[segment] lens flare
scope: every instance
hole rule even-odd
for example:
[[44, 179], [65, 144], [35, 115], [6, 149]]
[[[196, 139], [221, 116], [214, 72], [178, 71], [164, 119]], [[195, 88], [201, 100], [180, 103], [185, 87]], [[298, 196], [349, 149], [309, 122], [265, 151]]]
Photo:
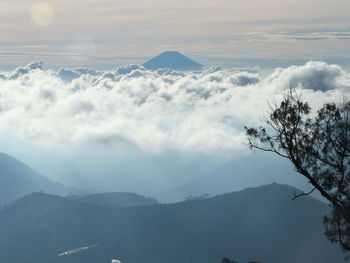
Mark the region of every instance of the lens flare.
[[30, 15], [33, 23], [37, 26], [47, 26], [51, 25], [54, 19], [54, 11], [52, 7], [49, 3], [45, 2], [38, 2], [31, 7], [30, 11]]

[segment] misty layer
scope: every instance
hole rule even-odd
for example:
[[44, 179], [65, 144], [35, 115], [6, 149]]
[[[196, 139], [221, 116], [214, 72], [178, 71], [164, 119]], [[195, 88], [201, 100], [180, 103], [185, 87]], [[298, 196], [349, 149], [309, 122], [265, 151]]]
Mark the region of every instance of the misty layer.
[[166, 69], [151, 71], [137, 65], [128, 65], [109, 72], [101, 72], [91, 69], [61, 69], [57, 71], [43, 68], [43, 62], [34, 62], [24, 67], [20, 67], [13, 71], [0, 74], [0, 123], [2, 131], [14, 138], [46, 147], [62, 147], [74, 145], [98, 145], [120, 149], [135, 148], [147, 152], [180, 151], [204, 153], [213, 153], [220, 152], [233, 153], [246, 148], [245, 142], [244, 125], [260, 124], [268, 110], [268, 102], [278, 101], [283, 93], [291, 87], [300, 87], [303, 97], [317, 107], [327, 101], [341, 102], [349, 93], [350, 75], [338, 66], [319, 62], [310, 62], [303, 66], [294, 66], [284, 69], [277, 69], [267, 77], [262, 77], [258, 73], [238, 70], [225, 70], [217, 67], [198, 72], [179, 72]]

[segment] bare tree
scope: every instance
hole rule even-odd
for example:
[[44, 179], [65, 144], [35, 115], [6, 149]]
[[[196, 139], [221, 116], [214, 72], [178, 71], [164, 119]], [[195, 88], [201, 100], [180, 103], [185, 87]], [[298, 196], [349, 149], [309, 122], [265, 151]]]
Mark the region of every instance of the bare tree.
[[323, 197], [329, 201], [332, 210], [330, 215], [324, 217], [325, 231], [326, 236], [333, 242], [339, 243], [344, 251], [350, 251], [350, 101], [339, 105], [332, 103], [326, 104], [319, 109], [316, 114], [312, 114], [309, 104], [291, 90], [283, 99], [281, 103], [271, 106], [271, 111], [266, 122], [266, 127], [252, 128], [245, 127], [248, 138], [250, 148], [273, 153], [290, 161], [294, 167], [295, 171], [307, 178], [312, 187], [311, 191], [297, 195], [294, 198], [310, 194], [314, 191], [318, 191]]

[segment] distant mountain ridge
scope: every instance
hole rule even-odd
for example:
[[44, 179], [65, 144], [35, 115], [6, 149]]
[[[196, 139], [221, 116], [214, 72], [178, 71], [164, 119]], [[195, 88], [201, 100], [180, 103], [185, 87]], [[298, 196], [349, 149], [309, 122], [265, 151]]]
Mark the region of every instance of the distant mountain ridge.
[[[258, 260], [264, 263], [316, 263], [343, 262], [343, 255], [339, 248], [329, 243], [323, 235], [322, 216], [330, 210], [327, 205], [310, 197], [303, 198], [292, 201], [290, 194], [296, 190], [291, 186], [272, 184], [205, 199], [169, 204], [121, 208], [113, 208], [91, 205], [87, 203], [47, 194], [39, 193], [31, 194], [20, 199], [0, 212], [0, 262], [73, 263], [85, 263], [108, 262], [113, 258], [117, 258], [124, 262], [162, 263], [197, 262], [207, 263], [218, 262], [226, 256], [241, 262], [247, 262], [251, 260]], [[65, 256], [57, 256], [81, 247], [92, 247], [83, 251]]]
[[15, 158], [4, 153], [0, 153], [0, 209], [19, 198], [34, 192], [40, 192], [63, 196], [67, 196], [71, 199], [100, 206], [113, 207], [122, 207], [133, 206], [150, 205], [158, 203], [155, 199], [145, 197], [137, 194], [129, 193], [115, 192], [105, 193], [87, 194], [80, 190], [67, 187], [61, 184], [54, 182], [48, 178], [40, 174], [25, 164]]
[[166, 51], [144, 63], [143, 66], [147, 69], [154, 70], [162, 68], [167, 68], [175, 70], [184, 71], [196, 70], [200, 70], [203, 66], [189, 58], [177, 51]]
[[67, 195], [74, 191], [73, 189], [66, 187], [58, 183], [54, 182], [48, 178], [40, 174], [25, 164], [18, 160], [4, 153], [0, 153], [0, 204], [3, 205], [7, 203], [11, 202], [20, 197], [29, 193], [42, 191], [54, 194], [61, 195]]
[[147, 198], [143, 196], [137, 194], [125, 192], [109, 192], [107, 193], [99, 193], [87, 195], [79, 196], [71, 196], [70, 198], [78, 201], [85, 202], [91, 204], [100, 206], [113, 207], [132, 207], [137, 206], [154, 205], [158, 203], [155, 199], [151, 198]]

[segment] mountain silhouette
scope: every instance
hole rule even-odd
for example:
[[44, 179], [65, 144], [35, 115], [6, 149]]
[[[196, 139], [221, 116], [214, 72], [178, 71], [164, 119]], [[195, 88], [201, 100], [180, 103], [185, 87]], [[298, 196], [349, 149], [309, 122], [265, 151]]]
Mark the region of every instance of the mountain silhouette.
[[151, 59], [142, 65], [147, 69], [152, 70], [154, 70], [162, 68], [167, 68], [180, 71], [184, 71], [197, 70], [201, 69], [203, 66], [200, 64], [194, 61], [177, 51], [167, 51]]
[[147, 198], [143, 196], [137, 194], [125, 192], [111, 192], [107, 193], [99, 193], [81, 196], [72, 196], [69, 198], [79, 201], [85, 202], [91, 204], [100, 206], [113, 207], [128, 207], [148, 205], [152, 205], [157, 204], [156, 200], [151, 198]]
[[18, 200], [0, 212], [0, 262], [79, 263], [110, 262], [113, 257], [125, 262], [161, 263], [196, 262], [209, 263], [218, 262], [225, 256], [241, 262], [256, 260], [265, 263], [315, 263], [343, 262], [344, 255], [339, 248], [327, 241], [323, 233], [322, 217], [329, 211], [328, 205], [310, 197], [301, 198], [293, 201], [291, 199], [295, 188], [283, 185], [272, 184], [205, 199], [194, 200], [171, 204], [162, 204], [134, 207], [113, 208], [93, 205], [63, 197], [40, 193], [33, 193]]
[[0, 153], [0, 206], [13, 201], [18, 198], [30, 193], [42, 191], [54, 194], [63, 195], [70, 194], [73, 190], [62, 185], [58, 183], [52, 181], [48, 178], [40, 174], [25, 164], [14, 158], [4, 153]]

